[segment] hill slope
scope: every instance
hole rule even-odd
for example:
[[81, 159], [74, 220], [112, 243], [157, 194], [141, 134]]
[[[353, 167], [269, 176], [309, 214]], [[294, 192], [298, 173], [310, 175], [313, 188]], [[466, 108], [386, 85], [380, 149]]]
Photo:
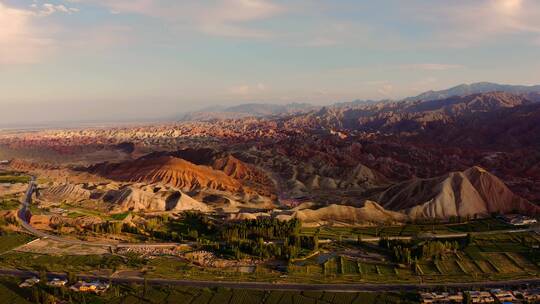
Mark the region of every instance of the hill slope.
[[370, 225], [384, 223], [400, 222], [405, 220], [406, 216], [402, 213], [394, 212], [386, 210], [378, 204], [367, 200], [361, 208], [349, 206], [332, 204], [332, 205], [317, 209], [303, 209], [295, 212], [292, 216], [301, 220], [303, 225], [308, 226], [335, 225], [339, 226], [358, 225]]
[[540, 207], [532, 204], [511, 192], [501, 180], [479, 167], [474, 167], [462, 172], [453, 172], [440, 177], [427, 179], [416, 179], [395, 185], [378, 195], [376, 199], [385, 209], [404, 212], [413, 218], [448, 218], [452, 216], [483, 216], [492, 213], [509, 213], [517, 211], [527, 214], [536, 214], [540, 212]]
[[90, 171], [113, 180], [129, 182], [160, 183], [164, 184], [188, 191], [194, 190], [207, 189], [217, 190], [238, 193], [243, 193], [245, 189], [238, 181], [226, 175], [224, 172], [216, 170], [206, 166], [197, 165], [182, 159], [169, 156], [159, 156], [157, 157], [143, 157], [133, 161], [129, 161], [115, 164], [101, 164], [91, 167]]

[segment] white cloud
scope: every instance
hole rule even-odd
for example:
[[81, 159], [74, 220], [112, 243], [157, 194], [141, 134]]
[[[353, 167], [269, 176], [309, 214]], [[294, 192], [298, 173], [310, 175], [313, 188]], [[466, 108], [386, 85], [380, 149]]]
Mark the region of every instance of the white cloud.
[[420, 64], [415, 64], [403, 65], [398, 68], [405, 69], [416, 70], [437, 71], [444, 71], [448, 70], [464, 68], [465, 67], [461, 65], [451, 64], [429, 63], [424, 63]]
[[486, 0], [470, 1], [458, 0], [450, 5], [429, 5], [420, 8], [421, 12], [413, 12], [416, 16], [438, 26], [433, 28], [437, 33], [439, 37], [438, 39], [444, 41], [448, 44], [456, 46], [467, 46], [499, 38], [505, 35], [525, 35], [540, 36], [540, 1], [534, 0]]
[[270, 36], [269, 32], [247, 26], [244, 23], [257, 20], [266, 19], [283, 11], [283, 8], [266, 0], [224, 0], [219, 4], [208, 9], [202, 10], [201, 14], [197, 17], [199, 24], [199, 28], [204, 32], [212, 35], [237, 37], [258, 38]]
[[108, 8], [111, 13], [118, 14], [127, 13], [162, 18], [173, 24], [192, 27], [199, 31], [210, 35], [230, 37], [257, 38], [269, 37], [273, 34], [249, 24], [250, 22], [269, 18], [284, 11], [283, 7], [268, 0], [229, 0], [205, 1], [177, 1], [155, 0], [77, 0], [77, 2], [83, 2], [95, 4]]
[[316, 37], [313, 39], [302, 43], [298, 46], [307, 47], [328, 47], [337, 45], [341, 43], [335, 39], [323, 37]]
[[[413, 82], [408, 85], [408, 89], [410, 89], [406, 92], [410, 95], [415, 95], [430, 90], [432, 90], [437, 83], [438, 79], [434, 77], [426, 77], [428, 78], [423, 78]], [[452, 85], [448, 85], [449, 88]]]
[[45, 3], [41, 5], [34, 3], [33, 4], [29, 6], [32, 8], [32, 12], [37, 16], [43, 17], [51, 15], [57, 13], [71, 14], [74, 13], [79, 12], [79, 8], [68, 7], [64, 6], [66, 5], [58, 4]]
[[394, 90], [394, 86], [391, 84], [388, 83], [381, 86], [377, 89], [377, 93], [383, 97], [386, 98], [392, 98], [393, 96]]
[[32, 11], [9, 7], [0, 2], [0, 64], [10, 64], [31, 63], [35, 62], [46, 52], [52, 47], [52, 40], [48, 38], [43, 32], [33, 25], [32, 20], [35, 16]]
[[235, 86], [229, 87], [227, 91], [231, 94], [234, 95], [248, 95], [250, 91], [250, 86], [246, 85], [239, 85]]
[[166, 14], [168, 10], [165, 5], [160, 5], [160, 1], [156, 0], [68, 0], [69, 2], [78, 3], [84, 3], [95, 4], [100, 6], [109, 8], [111, 12], [120, 13], [132, 13], [144, 15], [159, 16]]
[[256, 83], [258, 84], [252, 85], [245, 84], [232, 86], [228, 88], [227, 87], [227, 92], [229, 95], [242, 96], [246, 96], [253, 95], [266, 91], [267, 88], [265, 84], [261, 83]]

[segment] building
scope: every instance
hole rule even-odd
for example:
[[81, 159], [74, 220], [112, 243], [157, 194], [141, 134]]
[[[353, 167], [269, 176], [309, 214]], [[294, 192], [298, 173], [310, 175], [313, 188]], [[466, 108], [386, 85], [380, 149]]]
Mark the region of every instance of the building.
[[514, 295], [524, 300], [529, 303], [533, 303], [540, 302], [540, 288], [536, 288], [538, 289], [529, 289], [527, 290], [514, 292]]
[[63, 279], [55, 278], [54, 279], [48, 282], [47, 283], [48, 286], [53, 287], [62, 287], [66, 285], [67, 284], [67, 280]]
[[523, 226], [527, 225], [536, 224], [537, 220], [533, 218], [527, 216], [516, 214], [508, 214], [510, 215], [505, 215], [501, 217], [506, 223], [516, 226]]
[[20, 284], [19, 283], [19, 287], [24, 288], [26, 288], [31, 287], [40, 282], [40, 279], [36, 278], [37, 277], [34, 277], [27, 279]]
[[495, 300], [488, 291], [467, 291], [466, 293], [469, 295], [472, 303], [493, 303], [496, 301]]
[[505, 290], [499, 289], [493, 289], [492, 288], [491, 293], [499, 302], [504, 303], [513, 303], [517, 301], [517, 300], [512, 291]]
[[49, 211], [52, 213], [62, 215], [67, 215], [68, 213], [68, 211], [62, 208], [54, 207], [56, 208], [51, 208]]
[[0, 165], [6, 165], [10, 164], [10, 161], [8, 160], [0, 160]]
[[421, 303], [430, 304], [437, 304], [462, 303], [464, 298], [463, 297], [463, 293], [459, 292], [453, 293], [446, 292], [440, 293], [432, 292], [429, 292], [425, 293], [420, 293], [420, 296], [422, 300]]
[[79, 292], [93, 292], [97, 294], [105, 292], [110, 286], [110, 284], [106, 283], [102, 283], [98, 281], [92, 282], [79, 281], [79, 282], [70, 287], [70, 289]]

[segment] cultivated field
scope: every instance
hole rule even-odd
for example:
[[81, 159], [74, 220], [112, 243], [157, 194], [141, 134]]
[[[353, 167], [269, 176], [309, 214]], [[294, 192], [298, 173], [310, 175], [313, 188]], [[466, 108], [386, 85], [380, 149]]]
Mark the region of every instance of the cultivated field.
[[208, 304], [234, 304], [238, 303], [247, 304], [309, 304], [313, 303], [328, 304], [374, 304], [378, 303], [397, 304], [417, 303], [415, 294], [380, 293], [346, 293], [324, 292], [301, 292], [242, 290], [223, 288], [199, 288], [156, 286], [124, 285], [113, 286], [109, 291], [100, 296], [76, 293], [66, 290], [53, 289], [42, 285], [27, 289], [21, 289], [17, 287], [19, 279], [3, 278], [0, 282], [0, 298], [7, 303], [21, 304], [34, 303], [34, 299], [37, 293], [42, 299], [46, 295], [53, 295], [61, 299], [70, 300], [75, 303], [112, 304], [128, 303], [133, 304], [162, 304], [185, 303]]

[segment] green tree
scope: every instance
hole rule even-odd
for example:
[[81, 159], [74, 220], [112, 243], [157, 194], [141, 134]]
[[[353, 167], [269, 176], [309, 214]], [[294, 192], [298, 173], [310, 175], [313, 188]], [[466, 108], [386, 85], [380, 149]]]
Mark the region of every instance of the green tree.
[[33, 287], [32, 288], [32, 294], [33, 302], [39, 304], [40, 302], [40, 293], [37, 287], [35, 286]]
[[46, 270], [43, 269], [39, 271], [39, 278], [42, 283], [46, 283], [47, 281], [47, 274]]
[[464, 298], [463, 303], [466, 304], [471, 304], [472, 302], [471, 295], [469, 293], [465, 293], [464, 296]]
[[69, 284], [74, 284], [78, 281], [77, 276], [77, 275], [72, 272], [68, 272], [67, 275], [67, 277]]

